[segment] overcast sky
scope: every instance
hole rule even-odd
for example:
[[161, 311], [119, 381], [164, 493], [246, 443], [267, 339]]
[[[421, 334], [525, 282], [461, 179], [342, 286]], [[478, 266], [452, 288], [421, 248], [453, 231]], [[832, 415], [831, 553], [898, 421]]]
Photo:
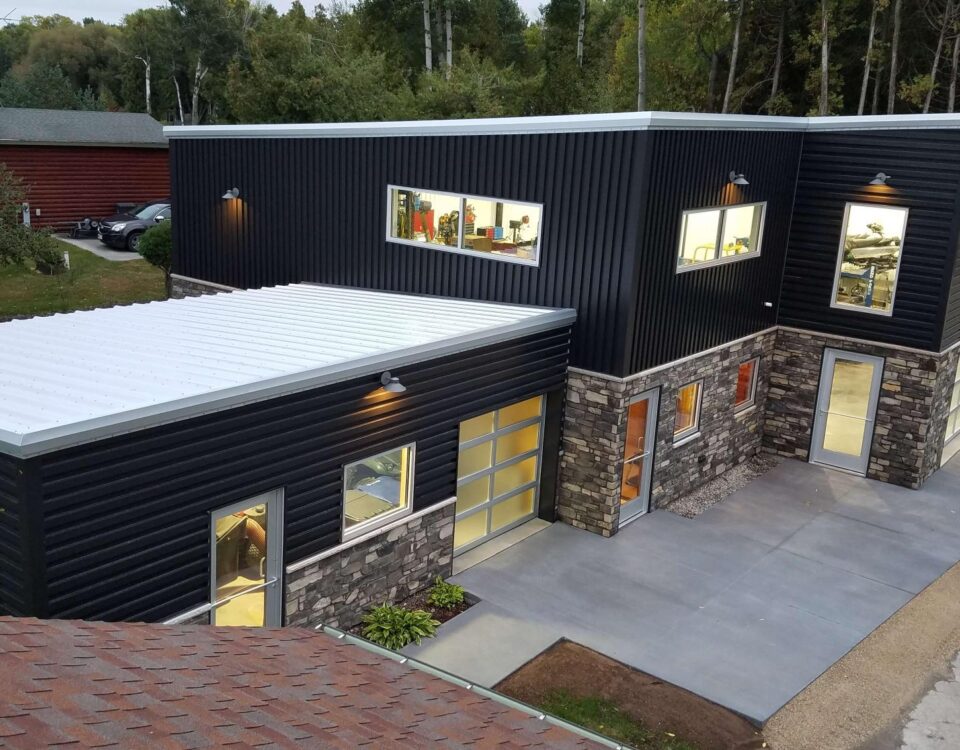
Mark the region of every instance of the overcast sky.
[[[126, 14], [141, 7], [159, 6], [165, 4], [157, 0], [0, 0], [0, 17], [9, 16], [13, 18], [38, 15], [47, 15], [60, 14], [79, 20], [85, 17], [91, 17], [107, 22], [117, 22]], [[539, 5], [546, 0], [518, 0], [519, 4], [529, 18], [533, 19], [539, 16]], [[272, 4], [282, 12], [288, 8], [293, 0], [274, 0]], [[316, 4], [315, 0], [300, 0], [307, 9]]]

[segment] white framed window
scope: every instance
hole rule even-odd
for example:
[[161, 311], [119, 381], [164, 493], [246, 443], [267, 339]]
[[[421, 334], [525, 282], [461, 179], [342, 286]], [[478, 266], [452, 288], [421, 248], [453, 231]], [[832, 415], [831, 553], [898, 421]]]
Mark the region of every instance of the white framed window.
[[415, 453], [415, 443], [410, 443], [345, 465], [343, 475], [342, 541], [346, 541], [409, 514], [412, 510], [413, 476]]
[[211, 602], [210, 621], [214, 626], [281, 626], [281, 595], [283, 520], [283, 490], [276, 490], [218, 509], [211, 514]]
[[678, 388], [676, 395], [676, 402], [674, 436], [674, 443], [680, 442], [697, 434], [699, 430], [702, 399], [703, 381], [699, 380]]
[[759, 358], [755, 357], [739, 364], [738, 374], [735, 392], [734, 407], [735, 412], [746, 410], [755, 404], [759, 365]]
[[846, 203], [831, 300], [831, 307], [887, 316], [892, 315], [902, 253], [902, 248], [909, 208], [874, 204]]
[[506, 200], [497, 198], [388, 185], [386, 241], [526, 265], [538, 266], [543, 209], [542, 204]]
[[687, 210], [683, 212], [680, 233], [677, 266], [677, 273], [760, 256], [762, 239], [766, 202]]
[[958, 364], [951, 393], [950, 407], [948, 412], [945, 442], [948, 442], [960, 435], [960, 364]]

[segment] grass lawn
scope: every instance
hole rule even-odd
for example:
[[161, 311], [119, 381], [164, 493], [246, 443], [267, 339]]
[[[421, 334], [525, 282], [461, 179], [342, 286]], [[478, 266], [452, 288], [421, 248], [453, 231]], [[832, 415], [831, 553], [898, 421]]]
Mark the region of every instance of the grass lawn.
[[56, 276], [45, 276], [36, 271], [32, 262], [28, 261], [21, 267], [0, 267], [0, 319], [16, 316], [89, 309], [123, 303], [165, 299], [164, 273], [141, 259], [128, 261], [108, 261], [75, 246], [57, 240], [58, 247], [69, 252], [71, 270]]
[[697, 750], [695, 746], [667, 733], [656, 733], [646, 728], [622, 712], [610, 701], [597, 697], [576, 698], [565, 691], [558, 691], [549, 695], [539, 706], [546, 712], [620, 742], [642, 750]]

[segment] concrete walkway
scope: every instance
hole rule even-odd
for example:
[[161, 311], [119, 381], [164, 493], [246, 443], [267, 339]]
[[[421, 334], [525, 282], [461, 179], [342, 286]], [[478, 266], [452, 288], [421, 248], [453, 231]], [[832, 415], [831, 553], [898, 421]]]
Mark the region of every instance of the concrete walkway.
[[56, 235], [56, 238], [64, 242], [88, 251], [106, 260], [115, 261], [121, 261], [136, 260], [142, 258], [139, 254], [134, 252], [114, 250], [105, 245], [95, 238], [83, 238], [75, 239], [65, 235]]
[[[908, 490], [789, 460], [691, 521], [661, 510], [635, 521], [610, 540], [557, 523], [453, 578], [509, 622], [477, 616], [443, 626], [437, 639], [409, 652], [419, 658], [484, 685], [493, 685], [539, 651], [542, 643], [563, 636], [688, 689], [761, 723], [960, 558], [960, 459], [955, 459], [920, 491]], [[530, 633], [522, 646], [517, 632]]]
[[953, 673], [951, 678], [937, 683], [921, 700], [911, 713], [903, 732], [901, 748], [905, 750], [955, 750], [960, 747], [960, 653], [953, 660]]

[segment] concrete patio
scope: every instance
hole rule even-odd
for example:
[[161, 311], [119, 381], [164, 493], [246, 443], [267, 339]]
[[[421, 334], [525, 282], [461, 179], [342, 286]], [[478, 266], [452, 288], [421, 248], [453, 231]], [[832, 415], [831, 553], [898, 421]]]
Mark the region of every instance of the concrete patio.
[[557, 523], [452, 578], [484, 601], [442, 627], [438, 638], [406, 650], [411, 655], [483, 685], [493, 685], [559, 637], [565, 637], [690, 690], [761, 723], [903, 605], [960, 559], [960, 458], [954, 459], [917, 492], [789, 460], [691, 521], [661, 510], [635, 521], [610, 540]]

